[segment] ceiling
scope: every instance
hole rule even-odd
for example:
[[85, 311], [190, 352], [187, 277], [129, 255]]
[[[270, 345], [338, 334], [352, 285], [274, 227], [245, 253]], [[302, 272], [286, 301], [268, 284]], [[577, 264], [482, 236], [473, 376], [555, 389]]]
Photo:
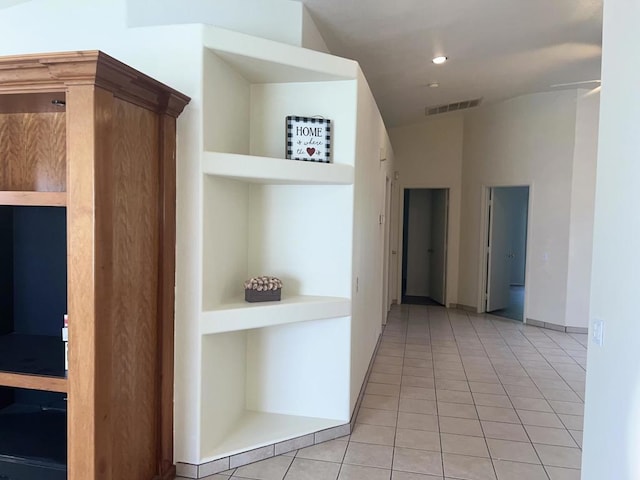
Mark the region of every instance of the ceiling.
[[[365, 73], [387, 126], [391, 127], [425, 120], [425, 107], [478, 98], [483, 98], [483, 105], [524, 94], [552, 90], [550, 85], [600, 79], [602, 26], [602, 0], [300, 0], [306, 6], [333, 54], [357, 60]], [[447, 55], [450, 61], [440, 66], [430, 63], [436, 55]], [[430, 82], [439, 82], [439, 88], [429, 88]]]

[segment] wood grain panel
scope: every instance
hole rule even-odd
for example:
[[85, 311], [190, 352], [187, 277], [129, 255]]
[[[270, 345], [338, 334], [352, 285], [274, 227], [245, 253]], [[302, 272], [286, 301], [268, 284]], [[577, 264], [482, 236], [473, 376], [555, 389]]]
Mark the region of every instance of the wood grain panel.
[[66, 115], [63, 111], [59, 113], [28, 113], [6, 114], [0, 115], [0, 170], [0, 190], [18, 191], [66, 191]]
[[117, 410], [131, 406], [117, 404], [117, 398], [114, 394], [114, 378], [112, 374], [112, 365], [116, 354], [114, 340], [116, 329], [113, 320], [113, 313], [115, 297], [115, 285], [118, 281], [114, 256], [114, 224], [116, 213], [114, 209], [115, 198], [113, 164], [115, 153], [115, 140], [114, 125], [119, 121], [114, 110], [114, 100], [112, 92], [96, 87], [95, 108], [95, 139], [94, 150], [95, 176], [93, 180], [95, 187], [95, 223], [94, 256], [95, 270], [94, 323], [93, 327], [95, 334], [95, 375], [100, 381], [94, 385], [93, 399], [95, 406], [95, 437], [93, 441], [95, 460], [94, 470], [90, 478], [94, 480], [111, 480], [117, 478], [113, 472], [115, 467], [114, 463], [121, 460], [113, 457], [116, 441], [114, 420], [117, 416]]
[[6, 372], [0, 372], [0, 385], [9, 387], [58, 392], [63, 393], [67, 393], [67, 379], [63, 378], [19, 374]]
[[96, 336], [96, 315], [95, 304], [96, 296], [95, 273], [105, 265], [94, 265], [95, 247], [94, 218], [95, 214], [94, 196], [95, 192], [95, 133], [94, 126], [97, 121], [95, 114], [94, 85], [70, 87], [67, 95], [68, 177], [69, 185], [67, 215], [68, 249], [68, 309], [70, 322], [69, 335], [68, 464], [68, 480], [94, 480], [98, 461], [94, 443], [96, 438], [97, 424], [107, 412], [97, 407], [95, 398], [98, 388], [108, 388], [108, 379], [98, 377], [96, 351], [98, 340]]
[[175, 291], [176, 280], [175, 275], [176, 211], [176, 119], [165, 114], [161, 119], [161, 131], [160, 136], [162, 140], [160, 156], [160, 189], [159, 208], [161, 232], [159, 251], [159, 301], [158, 305], [159, 329], [158, 341], [160, 373], [159, 384], [160, 394], [159, 417], [159, 452], [160, 472], [174, 471], [173, 460], [173, 428], [174, 416], [173, 412], [174, 398], [174, 341]]
[[158, 379], [160, 374], [158, 363], [158, 297], [159, 219], [158, 205], [159, 187], [159, 117], [156, 113], [115, 98], [113, 131], [114, 145], [112, 162], [114, 213], [112, 225], [113, 243], [113, 302], [110, 314], [113, 326], [112, 379], [113, 439], [113, 478], [129, 478], [150, 479], [157, 473], [158, 403], [159, 394]]

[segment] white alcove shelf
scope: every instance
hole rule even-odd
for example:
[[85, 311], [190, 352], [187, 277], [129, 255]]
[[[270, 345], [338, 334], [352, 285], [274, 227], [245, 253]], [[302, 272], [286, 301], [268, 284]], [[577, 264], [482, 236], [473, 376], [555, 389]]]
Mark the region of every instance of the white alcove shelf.
[[249, 411], [245, 411], [240, 418], [232, 427], [228, 436], [209, 450], [204, 452], [202, 461], [207, 462], [246, 451], [283, 441], [344, 424], [345, 420], [337, 420]]
[[[271, 184], [255, 183], [214, 175], [204, 175], [204, 231], [202, 312], [224, 310], [244, 295], [243, 282], [252, 276], [271, 275], [280, 278], [284, 284], [283, 293], [285, 297], [338, 297], [348, 302], [351, 297], [351, 277], [353, 185], [329, 185]], [[309, 316], [305, 311], [324, 308], [321, 302], [314, 305], [307, 303], [301, 312], [304, 318]], [[255, 315], [269, 311], [265, 308], [258, 308], [253, 314], [250, 309], [240, 312]], [[288, 307], [292, 311], [300, 307], [295, 302]]]
[[289, 297], [283, 296], [282, 301], [248, 303], [240, 299], [235, 302], [220, 305], [212, 310], [203, 312], [201, 322], [201, 334], [211, 334], [248, 329], [272, 326], [289, 323], [349, 316], [352, 302], [347, 298], [319, 296], [295, 296]]
[[[201, 344], [199, 406], [199, 461], [203, 463], [348, 423], [350, 418], [351, 330], [355, 162], [359, 71], [357, 63], [322, 53], [206, 26], [203, 32], [203, 82], [201, 166], [202, 192], [202, 303], [200, 307], [199, 331]], [[333, 120], [331, 164], [286, 160], [285, 119], [287, 115], [318, 116]], [[248, 303], [243, 301], [245, 279], [261, 275], [274, 275], [284, 282], [281, 302]]]
[[248, 81], [252, 83], [290, 83], [331, 81], [357, 79], [358, 73], [358, 64], [353, 61], [328, 54], [227, 30], [213, 27], [203, 29], [203, 43], [204, 47], [224, 60], [229, 66], [240, 74]]
[[205, 462], [348, 423], [349, 419], [349, 369], [343, 368], [350, 356], [350, 317], [332, 318], [206, 335], [202, 335], [203, 353], [202, 386], [203, 390], [201, 440], [201, 461]]
[[332, 121], [332, 163], [354, 165], [357, 112], [358, 67], [355, 62], [326, 54], [210, 27], [204, 31], [203, 127], [204, 131], [203, 145], [206, 152], [220, 152], [282, 159], [286, 158], [285, 135], [285, 118], [290, 115], [327, 118]]
[[248, 155], [211, 152], [204, 152], [203, 157], [203, 174], [215, 175], [248, 182], [270, 184], [327, 185], [348, 185], [353, 184], [354, 174], [354, 167], [346, 164], [327, 164]]

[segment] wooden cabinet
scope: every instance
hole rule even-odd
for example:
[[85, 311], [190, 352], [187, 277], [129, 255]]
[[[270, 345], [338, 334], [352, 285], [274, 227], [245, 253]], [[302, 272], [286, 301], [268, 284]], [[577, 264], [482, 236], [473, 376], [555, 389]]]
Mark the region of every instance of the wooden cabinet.
[[[173, 479], [173, 364], [175, 237], [175, 120], [190, 99], [98, 51], [0, 57], [0, 477], [18, 480], [37, 478], [80, 480]], [[63, 314], [69, 312], [69, 371], [64, 370], [64, 348], [60, 336]]]

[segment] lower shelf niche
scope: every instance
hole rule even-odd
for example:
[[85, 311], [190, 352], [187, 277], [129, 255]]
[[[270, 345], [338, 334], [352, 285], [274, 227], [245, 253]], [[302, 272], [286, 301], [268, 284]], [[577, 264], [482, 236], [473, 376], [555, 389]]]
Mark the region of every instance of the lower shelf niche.
[[250, 411], [245, 411], [224, 440], [209, 450], [204, 452], [203, 462], [209, 461], [241, 453], [248, 450], [276, 443], [337, 426], [343, 425], [346, 421], [320, 418], [306, 417]]
[[67, 480], [67, 411], [65, 394], [4, 387], [0, 387], [0, 478], [4, 477], [28, 480], [44, 479], [51, 480]]
[[202, 336], [202, 363], [201, 462], [206, 462], [348, 423], [349, 419], [350, 371], [343, 366], [348, 364], [350, 353], [350, 317], [338, 317], [221, 333]]

